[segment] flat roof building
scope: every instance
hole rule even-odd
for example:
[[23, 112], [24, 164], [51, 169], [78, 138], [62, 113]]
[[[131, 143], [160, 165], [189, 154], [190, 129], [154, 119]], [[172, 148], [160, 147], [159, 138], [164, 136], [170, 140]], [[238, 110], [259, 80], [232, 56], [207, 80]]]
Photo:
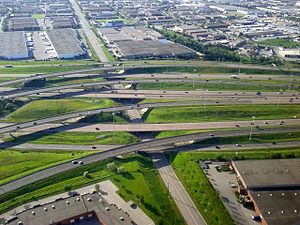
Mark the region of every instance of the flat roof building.
[[236, 173], [241, 187], [238, 189], [246, 188], [247, 193], [254, 205], [256, 213], [261, 216], [263, 225], [300, 225], [300, 159], [275, 159], [273, 160], [257, 160], [233, 161], [232, 165]]
[[300, 188], [300, 159], [278, 159], [274, 160], [257, 160], [237, 161], [233, 161], [232, 163], [238, 176], [241, 180], [245, 188], [250, 189], [274, 188], [291, 187], [296, 187]]
[[49, 39], [52, 44], [55, 51], [57, 55], [57, 58], [64, 59], [82, 57], [86, 55], [86, 50], [85, 52], [81, 46], [81, 45], [76, 33], [73, 29], [69, 28], [65, 28], [67, 29], [58, 29], [48, 30], [47, 33]]
[[1, 32], [0, 35], [0, 58], [5, 59], [21, 59], [28, 58], [29, 56], [24, 32]]
[[[65, 198], [60, 198], [52, 202], [40, 205], [36, 205], [17, 214], [6, 222], [7, 225], [59, 225], [82, 224], [124, 225], [131, 225], [135, 223], [124, 210], [118, 209], [116, 205], [111, 205], [103, 198], [96, 193], [82, 194], [84, 195], [77, 194], [71, 197]], [[89, 223], [90, 220], [93, 220], [93, 223]]]

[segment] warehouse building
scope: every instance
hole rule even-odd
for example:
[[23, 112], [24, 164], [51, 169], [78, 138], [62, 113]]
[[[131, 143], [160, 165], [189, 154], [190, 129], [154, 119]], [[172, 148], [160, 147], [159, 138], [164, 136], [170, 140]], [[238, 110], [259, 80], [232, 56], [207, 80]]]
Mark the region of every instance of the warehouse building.
[[39, 204], [19, 212], [7, 221], [6, 222], [7, 225], [64, 225], [77, 224], [100, 225], [130, 225], [135, 224], [134, 222], [124, 210], [118, 208], [114, 205], [111, 205], [96, 193], [89, 193], [80, 195], [75, 193], [73, 196], [66, 198], [60, 198], [45, 204]]
[[29, 57], [29, 54], [27, 46], [24, 32], [1, 32], [0, 35], [0, 58], [3, 59], [24, 59]]
[[262, 225], [299, 225], [300, 221], [300, 159], [277, 159], [275, 160], [259, 160], [237, 161], [232, 162], [232, 165], [237, 175], [239, 186], [239, 191], [246, 193], [254, 205], [257, 215], [260, 215]]
[[78, 36], [76, 32], [72, 29], [70, 28], [66, 28], [68, 29], [58, 29], [48, 30], [47, 33], [48, 38], [50, 41], [56, 53], [58, 59], [64, 59], [79, 58], [86, 57], [86, 52], [87, 51], [83, 50], [83, 45], [78, 38]]
[[157, 59], [162, 58], [183, 58], [185, 59], [196, 58], [197, 56], [196, 52], [184, 46], [177, 43], [171, 42], [167, 40], [161, 35], [157, 32], [148, 28], [142, 28], [124, 27], [119, 29], [111, 28], [102, 28], [98, 29], [99, 34], [106, 43], [110, 45], [111, 50], [117, 58], [124, 59], [132, 59], [155, 58]]

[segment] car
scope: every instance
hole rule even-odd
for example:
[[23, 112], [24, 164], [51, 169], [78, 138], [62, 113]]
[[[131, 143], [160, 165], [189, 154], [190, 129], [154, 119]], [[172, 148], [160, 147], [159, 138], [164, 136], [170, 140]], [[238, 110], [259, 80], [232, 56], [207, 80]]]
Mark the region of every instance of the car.
[[234, 125], [237, 127], [240, 127], [240, 125], [238, 124]]
[[264, 123], [265, 124], [269, 124], [266, 120]]
[[110, 211], [110, 209], [111, 208], [107, 207], [106, 206], [105, 211]]
[[101, 130], [97, 127], [94, 129], [99, 130]]
[[251, 219], [252, 217], [252, 221], [253, 220], [258, 222], [261, 221], [262, 217], [261, 219], [261, 215], [252, 215]]
[[239, 143], [235, 144], [236, 147], [240, 147], [241, 145], [242, 144], [237, 144]]
[[72, 164], [77, 164], [79, 163], [75, 160], [72, 160]]
[[96, 146], [92, 146], [92, 149], [97, 149], [97, 147]]
[[237, 188], [237, 185], [233, 183], [231, 183], [230, 186], [232, 188]]
[[82, 161], [77, 162], [81, 165], [85, 164], [82, 162], [84, 161]]
[[188, 91], [185, 91], [186, 94], [188, 94]]
[[209, 136], [214, 137], [214, 134], [209, 134]]

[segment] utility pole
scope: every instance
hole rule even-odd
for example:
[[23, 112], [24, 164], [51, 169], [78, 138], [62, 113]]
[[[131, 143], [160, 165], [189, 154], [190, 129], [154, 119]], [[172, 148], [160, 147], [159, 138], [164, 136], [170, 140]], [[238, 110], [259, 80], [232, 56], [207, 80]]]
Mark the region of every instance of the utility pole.
[[249, 140], [250, 142], [252, 138], [252, 136], [253, 128], [255, 116], [252, 116], [252, 120], [250, 126]]

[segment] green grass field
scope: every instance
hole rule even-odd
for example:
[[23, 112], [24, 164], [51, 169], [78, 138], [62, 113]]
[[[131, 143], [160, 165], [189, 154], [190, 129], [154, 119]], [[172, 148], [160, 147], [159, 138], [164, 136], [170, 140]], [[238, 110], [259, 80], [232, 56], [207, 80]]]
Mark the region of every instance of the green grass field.
[[252, 91], [271, 92], [275, 92], [281, 90], [279, 89], [285, 90], [288, 88], [287, 83], [280, 85], [268, 85], [264, 84], [258, 85], [254, 83], [243, 83], [239, 82], [227, 83], [226, 82], [220, 83], [213, 82], [201, 83], [195, 83], [193, 84], [192, 82], [188, 83], [174, 83], [176, 82], [169, 83], [166, 82], [162, 83], [139, 83], [136, 85], [137, 89], [148, 90], [193, 90], [197, 89], [204, 90], [217, 91], [221, 90], [228, 91]]
[[79, 77], [69, 77], [67, 78], [59, 78], [51, 79], [47, 80], [46, 86], [50, 87], [51, 86], [59, 86], [75, 84], [98, 82], [104, 81], [104, 79], [100, 77], [92, 78], [91, 76], [90, 78], [86, 77], [83, 78]]
[[46, 14], [33, 14], [31, 17], [35, 19], [44, 19], [45, 15]]
[[283, 142], [300, 141], [300, 132], [291, 132], [289, 133], [260, 134], [253, 134], [251, 140], [249, 140], [249, 136], [238, 136], [232, 137], [214, 138], [203, 141], [201, 141], [201, 144], [215, 144], [213, 145], [220, 144], [232, 144], [241, 143], [245, 144], [256, 143], [268, 143], [275, 142], [275, 143], [279, 142]]
[[[144, 157], [136, 154], [132, 154], [122, 159], [110, 159], [88, 165], [54, 176], [50, 177], [45, 180], [17, 190], [5, 195], [0, 196], [0, 211], [1, 213], [19, 205], [38, 199], [64, 192], [66, 186], [70, 187], [74, 189], [108, 179], [112, 180], [120, 189], [119, 194], [126, 200], [132, 200], [147, 214], [154, 220], [155, 224], [173, 225], [176, 224], [185, 224], [173, 201], [169, 197], [168, 192], [158, 175], [150, 159]], [[106, 164], [113, 161], [116, 163], [117, 166], [122, 166], [128, 171], [123, 174], [117, 174], [106, 169]], [[90, 176], [87, 178], [83, 177], [83, 171], [88, 171]]]
[[290, 39], [282, 38], [279, 38], [275, 39], [269, 39], [257, 42], [260, 44], [270, 46], [278, 46], [286, 48], [295, 48], [300, 47], [300, 43], [298, 42], [296, 42]]
[[69, 144], [74, 145], [78, 144], [83, 145], [94, 145], [99, 144], [110, 145], [108, 144], [115, 145], [126, 145], [138, 142], [140, 138], [128, 132], [119, 132], [62, 132], [45, 135], [35, 134], [26, 135], [17, 137], [16, 139], [10, 138], [4, 140], [8, 142], [12, 141], [17, 142], [27, 142], [39, 144]]
[[1, 184], [26, 175], [34, 172], [41, 169], [66, 161], [83, 156], [89, 154], [89, 152], [72, 152], [68, 151], [64, 152], [57, 152], [53, 151], [49, 152], [44, 151], [38, 152], [32, 152], [28, 150], [21, 151], [7, 150], [2, 150], [0, 153], [0, 184]]
[[154, 108], [149, 112], [144, 115], [145, 121], [148, 123], [156, 123], [179, 122], [196, 122], [221, 121], [244, 120], [251, 120], [253, 115], [258, 119], [277, 119], [292, 118], [295, 116], [300, 117], [300, 105], [280, 105], [277, 110], [277, 105], [225, 105], [213, 106], [211, 105], [206, 107], [202, 106], [178, 107], [174, 107]]
[[96, 65], [96, 62], [92, 60], [88, 59], [72, 60], [68, 60], [50, 59], [52, 60], [44, 61], [26, 60], [7, 61], [3, 60], [0, 61], [0, 65], [4, 65], [23, 66], [29, 66], [46, 65], [53, 66], [66, 65], [70, 64], [71, 65]]
[[93, 67], [89, 65], [76, 65], [56, 66], [51, 66], [45, 65], [47, 66], [39, 67], [38, 66], [32, 67], [28, 66], [24, 67], [19, 66], [21, 67], [5, 68], [0, 68], [0, 74], [28, 74], [45, 73], [49, 73], [64, 72], [68, 71], [84, 69], [91, 68]]
[[88, 110], [100, 108], [104, 108], [114, 106], [118, 104], [111, 100], [105, 99], [97, 99], [97, 100], [86, 98], [87, 99], [81, 98], [71, 98], [69, 99], [62, 99], [40, 100], [36, 100], [29, 103], [20, 108], [14, 112], [8, 115], [5, 119], [5, 121], [15, 122], [19, 122], [28, 121], [61, 114], [78, 111]]
[[300, 148], [295, 149], [270, 150], [244, 151], [238, 152], [238, 156], [235, 152], [186, 152], [172, 155], [170, 160], [177, 175], [185, 187], [198, 209], [210, 225], [229, 225], [234, 223], [221, 201], [218, 195], [209, 182], [197, 163], [198, 160], [217, 160], [240, 159], [263, 159], [283, 157], [283, 158], [296, 157], [300, 157]]

